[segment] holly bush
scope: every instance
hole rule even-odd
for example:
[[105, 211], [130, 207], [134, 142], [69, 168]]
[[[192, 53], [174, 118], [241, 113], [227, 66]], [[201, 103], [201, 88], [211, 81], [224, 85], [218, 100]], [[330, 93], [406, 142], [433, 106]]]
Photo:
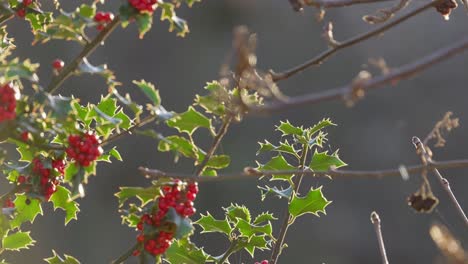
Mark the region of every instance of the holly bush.
[[[254, 53], [254, 39], [244, 27], [236, 31], [235, 48], [240, 58], [233, 70], [223, 70], [220, 79], [208, 82], [185, 111], [180, 113], [166, 109], [158, 90], [153, 84], [144, 80], [135, 80], [132, 84], [135, 88], [133, 94], [123, 94], [118, 90], [121, 84], [107, 65], [95, 65], [86, 58], [119, 26], [126, 27], [134, 23], [143, 39], [157, 17], [178, 36], [183, 37], [190, 31], [187, 22], [176, 14], [180, 7], [198, 4], [199, 0], [122, 0], [119, 10], [104, 10], [104, 0], [99, 0], [77, 3], [74, 10], [62, 10], [60, 1], [20, 0], [3, 0], [0, 5], [0, 114], [1, 170], [9, 183], [9, 191], [0, 196], [0, 252], [27, 250], [36, 243], [34, 236], [28, 229], [37, 217], [43, 214], [42, 207], [49, 203], [56, 209], [65, 211], [65, 226], [71, 221], [78, 221], [80, 212], [79, 201], [85, 195], [90, 176], [99, 175], [99, 165], [103, 162], [122, 162], [122, 157], [114, 144], [115, 140], [136, 134], [147, 136], [157, 141], [157, 150], [174, 156], [174, 160], [187, 159], [193, 162], [193, 172], [185, 174], [164, 172], [140, 167], [140, 172], [148, 178], [147, 186], [122, 186], [116, 194], [123, 225], [136, 232], [134, 241], [128, 241], [129, 250], [116, 255], [113, 263], [121, 263], [133, 258], [142, 263], [226, 263], [233, 254], [245, 250], [254, 260], [257, 251], [271, 251], [274, 264], [286, 246], [284, 242], [287, 229], [296, 219], [310, 215], [320, 217], [331, 203], [326, 194], [326, 186], [307, 186], [305, 192], [299, 190], [303, 176], [309, 174], [331, 177], [339, 168], [348, 165], [339, 157], [338, 150], [329, 150], [327, 130], [336, 126], [331, 119], [325, 118], [309, 126], [293, 124], [286, 120], [278, 124], [275, 129], [281, 137], [279, 142], [264, 141], [259, 143], [258, 161], [242, 173], [243, 177], [257, 177], [263, 180], [258, 187], [261, 201], [271, 198], [287, 202], [286, 217], [278, 217], [266, 211], [254, 216], [246, 206], [233, 203], [215, 212], [197, 212], [195, 205], [200, 186], [198, 182], [224, 179], [220, 172], [231, 164], [231, 156], [217, 152], [221, 141], [231, 125], [240, 122], [250, 111], [259, 110], [267, 100], [284, 100], [271, 75], [257, 71]], [[57, 40], [73, 42], [83, 48], [76, 58], [67, 62], [58, 59], [50, 63], [53, 69], [51, 81], [45, 86], [38, 74], [39, 63], [15, 57], [15, 40], [10, 37], [6, 23], [9, 19], [21, 19], [29, 22], [35, 45], [45, 45]], [[58, 94], [65, 80], [72, 76], [98, 75], [104, 79], [108, 88], [107, 93], [100, 95], [97, 104], [86, 103], [74, 96], [66, 97]], [[197, 229], [201, 237], [205, 233], [215, 233], [230, 245], [222, 255], [216, 255], [202, 245], [195, 245], [191, 240]], [[44, 259], [49, 263], [79, 263], [78, 258], [53, 252], [53, 256]], [[173, 134], [164, 135], [154, 130], [144, 128], [148, 123], [173, 129]], [[203, 146], [194, 132], [203, 133], [214, 142], [209, 146]], [[277, 237], [272, 223], [284, 221]], [[453, 6], [438, 6], [439, 12], [450, 13]], [[139, 94], [146, 96], [146, 102], [138, 102], [132, 99]], [[213, 217], [221, 213], [224, 217]], [[0, 263], [10, 263], [1, 259]], [[269, 263], [265, 260], [256, 263]]]

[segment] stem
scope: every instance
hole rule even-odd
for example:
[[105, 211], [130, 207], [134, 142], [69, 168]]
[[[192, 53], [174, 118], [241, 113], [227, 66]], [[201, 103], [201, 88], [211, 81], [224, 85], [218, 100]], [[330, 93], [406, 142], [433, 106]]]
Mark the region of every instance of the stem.
[[156, 116], [154, 115], [150, 115], [140, 120], [140, 122], [136, 123], [132, 126], [126, 130], [123, 131], [119, 133], [115, 134], [111, 136], [107, 139], [102, 142], [101, 146], [104, 146], [112, 142], [132, 133], [133, 132], [137, 129], [142, 127], [149, 123], [150, 123], [156, 119]]
[[318, 7], [329, 8], [341, 7], [348, 6], [356, 4], [364, 4], [375, 3], [379, 3], [387, 1], [391, 1], [389, 0], [305, 0], [305, 5]]
[[66, 79], [68, 79], [79, 66], [83, 59], [90, 55], [110, 34], [118, 25], [120, 22], [120, 17], [116, 16], [92, 41], [87, 44], [79, 55], [72, 61], [63, 68], [58, 75], [54, 77], [49, 85], [45, 90], [50, 93], [54, 93]]
[[118, 264], [122, 263], [131, 256], [132, 256], [133, 252], [139, 247], [139, 244], [137, 243], [134, 245], [118, 258], [111, 263], [114, 264]]
[[219, 261], [218, 260], [218, 264], [223, 264], [227, 259], [228, 261], [229, 256], [235, 252], [237, 247], [238, 241], [236, 238], [231, 244], [227, 250], [223, 255]]
[[382, 264], [389, 264], [389, 261], [388, 261], [382, 233], [381, 228], [381, 221], [379, 216], [375, 211], [371, 213], [371, 221], [374, 226], [377, 237], [378, 242], [381, 255], [382, 259]]
[[468, 226], [468, 219], [464, 211], [458, 201], [456, 197], [450, 187], [449, 181], [447, 179], [443, 178], [439, 171], [437, 169], [433, 169], [434, 174], [436, 175], [440, 183], [449, 196], [452, 202], [455, 206], [457, 210], [458, 213], [463, 220], [466, 226]]
[[[373, 170], [366, 171], [352, 170], [332, 170], [324, 172], [316, 172], [308, 170], [304, 171], [296, 170], [270, 171], [258, 171], [229, 174], [223, 174], [213, 177], [196, 176], [192, 174], [174, 173], [164, 172], [159, 170], [140, 167], [139, 169], [140, 173], [150, 178], [155, 179], [167, 177], [183, 179], [193, 179], [201, 182], [216, 181], [251, 179], [256, 179], [260, 177], [271, 176], [274, 174], [301, 174], [305, 176], [320, 177], [325, 177], [330, 176], [334, 178], [363, 178], [367, 177], [379, 179], [386, 177], [401, 177], [401, 169]], [[420, 173], [425, 170], [430, 169], [468, 168], [468, 159], [463, 160], [457, 160], [441, 161], [437, 162], [433, 161], [429, 164], [425, 165], [420, 164], [404, 167], [404, 170], [409, 174], [413, 174]]]
[[[277, 73], [270, 71], [273, 81], [277, 82], [288, 78], [296, 74], [301, 72], [307, 68], [314, 65], [318, 65], [333, 54], [340, 50], [354, 45], [381, 34], [391, 28], [430, 8], [441, 0], [436, 0], [428, 3], [395, 20], [391, 22], [385, 24], [377, 28], [348, 39], [344, 41], [340, 42], [336, 45], [326, 50], [319, 54], [315, 57], [299, 65], [283, 72]], [[318, 2], [319, 1], [314, 1], [311, 3]], [[327, 1], [323, 1], [324, 3], [329, 2]]]
[[[271, 257], [271, 263], [276, 264], [279, 257], [281, 253], [283, 244], [289, 227], [292, 221], [290, 213], [288, 207], [285, 214], [285, 215], [278, 238], [274, 246]], [[300, 160], [299, 169], [304, 169], [307, 156], [309, 147], [307, 144], [303, 144], [302, 152]], [[302, 172], [298, 177], [294, 179], [294, 190], [288, 202], [288, 206], [292, 199], [294, 194], [298, 192], [302, 179], [304, 175]]]
[[6, 22], [14, 17], [14, 14], [8, 14], [10, 15], [5, 15], [1, 17], [0, 18], [0, 25]]
[[223, 124], [217, 133], [212, 143], [211, 147], [203, 160], [197, 168], [195, 173], [195, 177], [196, 177], [200, 176], [210, 159], [213, 155], [217, 149], [222, 139], [225, 135], [231, 123], [232, 123], [233, 117], [228, 117], [223, 123]]

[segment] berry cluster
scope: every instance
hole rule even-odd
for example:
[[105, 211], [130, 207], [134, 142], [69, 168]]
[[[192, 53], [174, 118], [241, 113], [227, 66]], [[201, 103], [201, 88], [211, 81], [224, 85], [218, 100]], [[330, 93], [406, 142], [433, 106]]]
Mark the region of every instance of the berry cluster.
[[16, 116], [16, 111], [15, 113], [16, 105], [15, 91], [13, 88], [11, 84], [6, 84], [2, 86], [0, 86], [0, 122], [7, 120], [11, 120], [15, 118]]
[[20, 184], [27, 182], [30, 182], [34, 185], [39, 185], [39, 191], [48, 201], [51, 196], [56, 190], [56, 186], [59, 185], [63, 176], [65, 165], [62, 159], [52, 160], [51, 164], [53, 168], [46, 168], [43, 163], [39, 158], [34, 158], [32, 162], [33, 165], [32, 170], [34, 176], [39, 176], [39, 178], [36, 177], [34, 178], [23, 176], [19, 176], [17, 181]]
[[458, 5], [456, 1], [454, 0], [446, 0], [436, 5], [435, 7], [438, 12], [443, 15], [446, 20], [450, 19], [449, 18], [449, 16], [453, 9], [457, 8]]
[[69, 146], [66, 150], [67, 155], [72, 159], [73, 159], [80, 165], [85, 167], [88, 166], [104, 152], [100, 146], [100, 142], [96, 135], [89, 132], [82, 135], [70, 135], [68, 138]]
[[136, 9], [140, 12], [144, 12], [146, 11], [152, 13], [156, 9], [157, 5], [157, 0], [129, 0], [129, 3]]
[[[166, 231], [159, 230], [160, 227], [165, 225], [165, 217], [170, 208], [173, 208], [181, 217], [188, 217], [194, 214], [196, 210], [193, 206], [193, 202], [195, 199], [198, 192], [198, 187], [197, 182], [183, 183], [179, 180], [175, 180], [172, 186], [167, 185], [162, 188], [162, 195], [157, 199], [158, 208], [154, 214], [144, 214], [137, 225], [137, 229], [142, 232], [137, 237], [137, 241], [143, 245], [146, 252], [155, 256], [162, 254], [172, 245], [173, 233]], [[136, 249], [133, 253], [134, 257], [140, 255], [140, 250]], [[148, 228], [157, 232], [148, 232]], [[147, 235], [155, 233], [157, 235]]]
[[98, 23], [97, 28], [100, 31], [104, 29], [106, 25], [114, 19], [114, 15], [110, 12], [97, 12], [94, 17], [94, 21]]
[[19, 5], [19, 7], [16, 12], [17, 16], [21, 17], [25, 17], [26, 13], [26, 8], [30, 5], [32, 4], [33, 0], [24, 0], [21, 2], [23, 3]]
[[2, 204], [2, 208], [14, 208], [15, 206], [14, 202], [11, 202], [13, 201], [9, 198], [6, 198], [4, 201], [3, 206]]
[[268, 260], [264, 260], [260, 262], [256, 262], [253, 264], [268, 264], [269, 263]]

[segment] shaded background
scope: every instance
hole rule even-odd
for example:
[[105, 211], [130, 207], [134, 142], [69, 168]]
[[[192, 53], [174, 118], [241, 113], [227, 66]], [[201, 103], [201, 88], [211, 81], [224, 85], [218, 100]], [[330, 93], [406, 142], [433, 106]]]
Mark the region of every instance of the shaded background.
[[[298, 64], [327, 48], [320, 36], [322, 25], [314, 20], [315, 8], [307, 8], [304, 13], [293, 13], [287, 0], [205, 0], [191, 9], [181, 8], [177, 15], [188, 20], [191, 32], [184, 40], [167, 31], [168, 25], [156, 19], [153, 28], [143, 40], [138, 40], [134, 24], [126, 29], [119, 28], [89, 59], [94, 64], [107, 63], [123, 84], [121, 93], [130, 92], [137, 101], [146, 100], [130, 82], [135, 79], [145, 79], [156, 84], [166, 109], [183, 112], [206, 82], [218, 78], [219, 67], [231, 45], [233, 26], [245, 25], [258, 34], [258, 65], [260, 69], [282, 70]], [[441, 160], [468, 157], [467, 114], [468, 54], [464, 53], [433, 67], [409, 81], [402, 81], [398, 85], [371, 92], [353, 108], [347, 108], [341, 101], [303, 107], [266, 117], [250, 117], [241, 123], [233, 125], [222, 144], [221, 151], [232, 156], [232, 164], [225, 172], [241, 171], [243, 167], [255, 165], [257, 142], [266, 139], [275, 143], [280, 137], [273, 127], [286, 117], [294, 124], [311, 125], [324, 117], [331, 117], [340, 127], [329, 129], [331, 149], [340, 149], [341, 157], [354, 169], [374, 169], [395, 168], [402, 164], [418, 164], [418, 158], [410, 141], [412, 136], [424, 137], [445, 112], [450, 110], [460, 117], [461, 127], [450, 134], [446, 148], [435, 150], [435, 158]], [[466, 244], [468, 238], [466, 229], [437, 183], [432, 186], [441, 202], [437, 210], [431, 215], [416, 214], [406, 204], [406, 197], [418, 188], [420, 178], [415, 175], [408, 182], [396, 177], [382, 180], [366, 179], [306, 180], [305, 185], [323, 185], [325, 196], [334, 202], [327, 208], [327, 215], [319, 218], [308, 215], [299, 219], [290, 229], [287, 238], [288, 247], [280, 258], [280, 263], [380, 263], [380, 257], [373, 228], [369, 220], [370, 211], [377, 210], [383, 221], [383, 230], [389, 258], [392, 263], [444, 263], [428, 234], [429, 225], [435, 221], [447, 224]], [[175, 165], [171, 154], [157, 152], [157, 143], [147, 137], [135, 136], [116, 142], [125, 161], [99, 165], [97, 177], [90, 178], [86, 197], [81, 200], [79, 219], [63, 227], [63, 212], [51, 213], [50, 204], [30, 228], [38, 244], [30, 250], [11, 255], [8, 259], [14, 263], [41, 263], [41, 259], [51, 255], [51, 249], [78, 257], [84, 263], [108, 263], [134, 243], [136, 232], [122, 225], [117, 209], [117, 199], [113, 196], [120, 186], [147, 186], [149, 182], [138, 174], [136, 168], [141, 165], [176, 172], [192, 172], [191, 163], [185, 160]], [[432, 9], [385, 33], [383, 37], [375, 38], [336, 54], [319, 68], [313, 68], [278, 84], [287, 95], [297, 95], [323, 90], [347, 83], [365, 66], [369, 58], [384, 57], [390, 67], [410, 62], [468, 34], [468, 18], [461, 7], [457, 9], [448, 23]], [[221, 217], [223, 208], [232, 202], [247, 205], [254, 214], [267, 210], [281, 217], [286, 206], [285, 201], [272, 198], [262, 204], [256, 180], [230, 182], [202, 183], [196, 205], [198, 212], [210, 211], [214, 216]], [[54, 41], [44, 45], [29, 47], [32, 38], [26, 23], [16, 19], [10, 23], [10, 34], [17, 39], [17, 56], [41, 63], [41, 82], [45, 85], [50, 80], [52, 60], [59, 57], [68, 62], [79, 53], [81, 47], [72, 43]], [[361, 16], [393, 3], [365, 5], [329, 10], [325, 18], [334, 22], [336, 39], [340, 40], [373, 28], [362, 21]], [[85, 102], [97, 102], [107, 89], [101, 77], [82, 76], [69, 79], [59, 91], [64, 95], [74, 94]], [[466, 169], [444, 171], [465, 210], [468, 202]], [[228, 246], [221, 236], [207, 234], [195, 236], [194, 241], [213, 255], [221, 254]], [[253, 263], [247, 253], [243, 252], [232, 258], [232, 263]], [[106, 10], [117, 10], [120, 0], [106, 6]], [[259, 253], [256, 260], [266, 259], [270, 252]], [[159, 131], [167, 135], [175, 131], [157, 127]], [[63, 3], [68, 11], [77, 3]], [[415, 0], [410, 8], [420, 5], [425, 1]]]

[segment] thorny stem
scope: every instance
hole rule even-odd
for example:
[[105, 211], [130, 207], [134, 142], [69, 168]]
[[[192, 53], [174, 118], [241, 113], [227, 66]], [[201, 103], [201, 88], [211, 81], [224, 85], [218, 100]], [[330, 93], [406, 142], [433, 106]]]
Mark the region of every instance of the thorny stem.
[[386, 84], [398, 82], [398, 81], [412, 77], [436, 64], [446, 60], [460, 53], [468, 48], [468, 37], [464, 37], [461, 41], [456, 42], [448, 46], [435, 51], [435, 52], [422, 58], [389, 71], [388, 73], [366, 80], [357, 87], [353, 83], [337, 88], [316, 93], [295, 97], [282, 101], [274, 102], [260, 106], [250, 106], [249, 114], [263, 114], [305, 105], [315, 104], [327, 101], [338, 100], [344, 100], [350, 96], [356, 88], [357, 88], [364, 92], [365, 91], [373, 89], [380, 88]]
[[139, 246], [137, 242], [135, 245], [134, 245], [124, 253], [118, 258], [111, 263], [114, 264], [118, 264], [122, 263], [129, 258], [132, 254], [138, 247]]
[[[437, 168], [431, 168], [434, 173], [437, 177], [441, 185], [449, 196], [452, 202], [456, 208], [458, 213], [466, 225], [468, 226], [468, 219], [465, 213], [459, 203], [456, 197], [450, 187], [449, 183], [440, 173]], [[422, 163], [425, 165], [433, 163], [431, 155], [427, 151], [425, 146], [418, 137], [412, 137], [412, 141], [416, 149], [416, 151], [420, 158]]]
[[224, 120], [222, 125], [214, 138], [211, 146], [208, 152], [203, 160], [200, 164], [196, 169], [196, 171], [194, 174], [195, 178], [201, 175], [210, 159], [216, 151], [222, 139], [225, 135], [227, 132], [229, 127], [233, 120], [233, 116], [229, 116]]
[[380, 179], [384, 177], [402, 177], [402, 173], [412, 174], [416, 174], [428, 169], [433, 169], [468, 168], [468, 159], [462, 160], [434, 161], [426, 165], [420, 165], [403, 166], [398, 169], [394, 169], [361, 171], [357, 170], [331, 170], [323, 172], [316, 172], [309, 170], [302, 171], [298, 170], [266, 171], [260, 171], [256, 170], [250, 171], [245, 171], [242, 173], [218, 175], [219, 176], [211, 177], [195, 176], [191, 174], [173, 173], [164, 172], [159, 170], [140, 167], [139, 172], [149, 178], [156, 179], [168, 177], [183, 179], [193, 179], [200, 182], [219, 181], [233, 180], [252, 179], [256, 179], [260, 177], [267, 177], [276, 174], [301, 174], [305, 176], [318, 177], [325, 177], [329, 176], [333, 178], [373, 178]]
[[375, 211], [371, 213], [371, 221], [374, 226], [377, 238], [380, 251], [382, 259], [382, 264], [389, 264], [383, 239], [383, 237], [381, 229], [381, 221], [379, 215]]
[[[296, 74], [301, 72], [307, 68], [314, 65], [319, 65], [326, 59], [335, 53], [340, 50], [354, 45], [376, 36], [378, 36], [384, 32], [396, 26], [414, 16], [430, 8], [442, 0], [436, 0], [428, 3], [395, 20], [369, 31], [353, 37], [341, 42], [317, 55], [317, 56], [297, 66], [279, 73], [276, 73], [270, 70], [270, 73], [272, 76], [273, 81], [277, 82], [288, 78]], [[339, 0], [335, 2], [356, 2], [356, 0]], [[326, 0], [322, 2], [329, 2], [329, 0]], [[319, 1], [310, 1], [313, 3]], [[328, 6], [323, 5], [324, 7]]]
[[54, 93], [66, 79], [68, 79], [79, 66], [83, 59], [90, 55], [110, 34], [118, 25], [120, 22], [120, 17], [116, 16], [93, 40], [84, 46], [84, 48], [79, 55], [64, 67], [57, 76], [54, 77], [49, 85], [46, 89], [46, 92]]
[[[281, 226], [280, 232], [274, 246], [270, 260], [272, 264], [276, 264], [281, 253], [283, 244], [289, 227], [291, 225], [292, 219], [287, 207], [283, 222]], [[288, 206], [292, 199], [294, 194], [298, 192], [304, 175], [302, 172], [294, 179], [294, 184], [293, 188], [294, 190], [288, 202]], [[306, 160], [309, 148], [308, 144], [304, 144], [302, 150], [299, 167], [300, 170], [304, 170]]]

